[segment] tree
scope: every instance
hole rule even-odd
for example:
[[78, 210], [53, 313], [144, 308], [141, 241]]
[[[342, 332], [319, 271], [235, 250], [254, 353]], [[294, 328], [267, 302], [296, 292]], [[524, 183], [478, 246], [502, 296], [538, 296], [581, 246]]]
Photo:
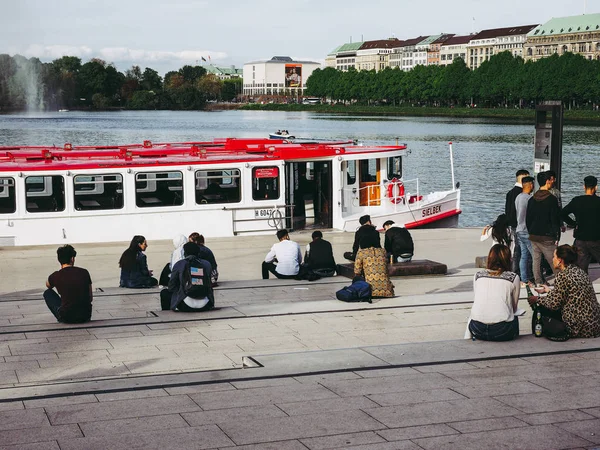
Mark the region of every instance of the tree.
[[198, 89], [203, 95], [206, 99], [217, 99], [220, 95], [223, 86], [223, 82], [214, 74], [206, 74], [198, 80], [196, 85]]
[[163, 81], [158, 72], [150, 68], [146, 68], [141, 76], [141, 87], [143, 90], [150, 91], [157, 93], [161, 91], [163, 86]]

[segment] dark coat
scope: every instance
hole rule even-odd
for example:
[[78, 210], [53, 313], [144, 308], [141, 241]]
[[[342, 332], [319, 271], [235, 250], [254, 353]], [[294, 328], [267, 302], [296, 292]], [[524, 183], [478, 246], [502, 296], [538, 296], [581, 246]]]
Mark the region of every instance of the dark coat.
[[120, 283], [119, 287], [132, 288], [141, 288], [156, 286], [156, 282], [151, 276], [148, 269], [147, 260], [147, 256], [141, 251], [137, 251], [136, 260], [134, 266], [128, 270], [121, 268]]
[[557, 198], [547, 190], [538, 190], [528, 202], [526, 216], [526, 225], [530, 236], [530, 240], [535, 241], [540, 239], [558, 241], [560, 237], [561, 220], [560, 219], [560, 210]]
[[523, 187], [515, 186], [506, 194], [505, 209], [505, 213], [507, 217], [508, 225], [511, 227], [517, 227], [517, 215], [515, 203], [516, 197], [523, 192]]
[[360, 242], [362, 238], [371, 234], [374, 229], [376, 231], [375, 227], [371, 225], [365, 224], [360, 227], [356, 232], [354, 241], [352, 249], [353, 254], [356, 255], [360, 247]]
[[320, 238], [313, 240], [310, 244], [309, 251], [305, 256], [305, 265], [310, 269], [335, 269], [336, 265], [331, 244], [331, 243]]
[[168, 290], [171, 294], [171, 310], [175, 310], [182, 301], [186, 298], [186, 294], [184, 290], [184, 281], [183, 276], [188, 270], [190, 260], [196, 259], [196, 265], [202, 266], [204, 270], [204, 284], [208, 291], [207, 297], [209, 302], [204, 309], [211, 309], [214, 305], [214, 294], [210, 280], [211, 266], [208, 261], [193, 256], [189, 256], [184, 259], [177, 262], [173, 268], [169, 281]]
[[407, 254], [414, 255], [414, 246], [412, 238], [409, 231], [405, 228], [397, 226], [392, 226], [386, 231], [384, 245], [385, 249], [388, 254], [393, 254], [394, 258], [396, 258], [401, 255]]

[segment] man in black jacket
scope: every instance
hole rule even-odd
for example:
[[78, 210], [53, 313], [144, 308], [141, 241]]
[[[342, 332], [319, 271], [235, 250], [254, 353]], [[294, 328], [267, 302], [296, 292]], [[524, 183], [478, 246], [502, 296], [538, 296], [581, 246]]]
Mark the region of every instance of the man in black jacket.
[[321, 277], [327, 277], [334, 276], [336, 271], [336, 266], [331, 243], [323, 239], [323, 233], [317, 230], [312, 233], [312, 242], [306, 246], [306, 250], [304, 262], [305, 268], [315, 273]]
[[517, 196], [522, 193], [522, 179], [527, 176], [529, 176], [529, 172], [524, 169], [516, 171], [516, 182], [512, 189], [506, 194], [505, 209], [507, 220], [511, 233], [511, 238], [514, 243], [515, 241], [514, 253], [511, 261], [512, 271], [519, 274], [519, 266], [521, 251], [518, 241], [516, 237], [517, 217], [515, 202]]
[[371, 231], [371, 228], [375, 228], [372, 224], [371, 220], [370, 215], [362, 215], [359, 219], [360, 226], [356, 232], [352, 250], [352, 252], [344, 252], [344, 258], [351, 261], [355, 261], [356, 255], [359, 249], [360, 241], [363, 236]]
[[[558, 244], [560, 237], [560, 229], [561, 225], [560, 214], [560, 210], [557, 198], [549, 192], [551, 184], [545, 172], [541, 172], [537, 176], [538, 183], [540, 188], [528, 202], [526, 216], [526, 224], [533, 251], [533, 271], [536, 284], [542, 284], [541, 265], [541, 261], [542, 253], [547, 261], [552, 261], [554, 252]], [[555, 267], [551, 268], [555, 273]]]
[[[596, 195], [597, 187], [597, 178], [593, 176], [586, 176], [584, 180], [585, 195], [578, 196], [572, 199], [570, 203], [562, 210], [561, 216], [562, 220], [570, 226], [575, 228], [574, 234], [576, 247], [580, 250], [578, 261], [578, 265], [587, 272], [592, 256], [600, 263], [600, 198]], [[575, 216], [575, 221], [570, 217], [570, 213]]]
[[393, 221], [389, 220], [382, 225], [385, 231], [385, 236], [384, 247], [388, 256], [393, 256], [393, 262], [410, 262], [414, 253], [414, 246], [412, 238], [409, 232], [406, 228], [398, 226]]

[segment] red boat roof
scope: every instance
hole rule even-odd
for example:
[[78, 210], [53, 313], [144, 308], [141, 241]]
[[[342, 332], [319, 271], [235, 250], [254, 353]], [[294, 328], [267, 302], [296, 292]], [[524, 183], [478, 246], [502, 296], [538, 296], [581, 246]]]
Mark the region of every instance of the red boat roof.
[[351, 141], [304, 144], [289, 143], [283, 140], [265, 139], [243, 139], [227, 138], [204, 142], [160, 143], [156, 144], [146, 141], [142, 144], [133, 144], [114, 146], [74, 146], [68, 143], [61, 148], [53, 146], [10, 146], [0, 147], [0, 172], [86, 169], [166, 166], [188, 164], [212, 164], [222, 162], [252, 162], [280, 160], [295, 160], [314, 159], [343, 154], [364, 154], [405, 150], [406, 145], [368, 147], [352, 145]]

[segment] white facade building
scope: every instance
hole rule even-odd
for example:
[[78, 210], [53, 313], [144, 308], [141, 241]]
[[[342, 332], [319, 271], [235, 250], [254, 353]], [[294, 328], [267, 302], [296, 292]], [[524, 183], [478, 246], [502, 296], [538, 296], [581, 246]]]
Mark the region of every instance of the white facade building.
[[457, 58], [460, 58], [467, 62], [467, 45], [473, 36], [469, 35], [467, 36], [455, 36], [450, 39], [443, 44], [440, 51], [440, 65], [449, 65], [453, 63]]
[[255, 61], [244, 64], [243, 71], [243, 95], [282, 95], [299, 96], [303, 95], [307, 80], [314, 70], [321, 67], [321, 63], [309, 61], [294, 61], [292, 58], [283, 56], [275, 56], [271, 60]]

